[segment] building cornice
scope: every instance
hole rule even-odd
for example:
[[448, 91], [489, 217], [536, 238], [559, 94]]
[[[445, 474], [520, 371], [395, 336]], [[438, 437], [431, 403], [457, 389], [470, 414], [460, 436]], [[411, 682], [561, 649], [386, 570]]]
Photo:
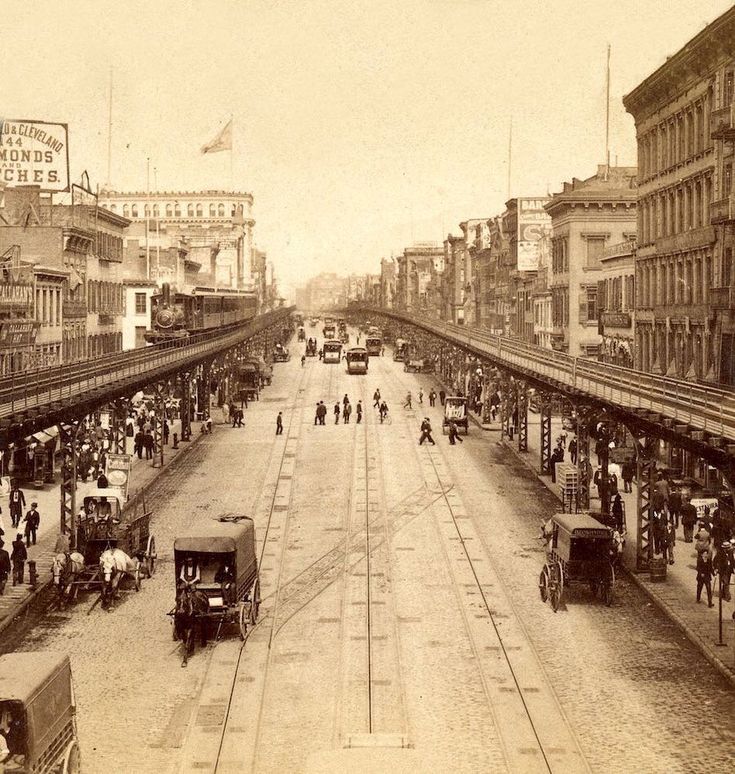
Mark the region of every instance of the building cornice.
[[632, 91], [623, 97], [623, 103], [627, 111], [638, 121], [648, 116], [683, 92], [689, 86], [710, 76], [720, 63], [735, 56], [735, 6], [720, 16], [692, 39]]

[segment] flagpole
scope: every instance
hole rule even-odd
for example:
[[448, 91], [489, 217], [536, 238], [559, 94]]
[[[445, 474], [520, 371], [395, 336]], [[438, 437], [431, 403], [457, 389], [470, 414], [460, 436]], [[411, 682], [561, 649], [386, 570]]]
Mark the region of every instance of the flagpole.
[[[149, 236], [150, 224], [149, 226], [150, 211], [144, 212], [145, 220], [145, 238], [146, 260], [146, 270], [147, 278], [149, 281], [151, 277], [150, 256], [150, 249]], [[147, 156], [147, 191], [145, 208], [149, 208], [150, 204], [150, 158]]]
[[233, 167], [234, 145], [234, 115], [231, 113], [230, 123], [231, 127], [230, 157], [230, 190], [234, 193], [234, 180]]

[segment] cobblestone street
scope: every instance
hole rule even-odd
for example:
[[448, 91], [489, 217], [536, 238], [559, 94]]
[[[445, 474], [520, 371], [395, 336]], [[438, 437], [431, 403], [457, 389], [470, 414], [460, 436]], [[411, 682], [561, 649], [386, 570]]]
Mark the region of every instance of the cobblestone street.
[[[347, 376], [342, 365], [324, 365], [313, 357], [301, 368], [298, 354], [276, 368], [273, 382], [246, 411], [244, 429], [219, 425], [151, 489], [159, 563], [157, 574], [107, 613], [84, 599], [68, 612], [54, 614], [30, 632], [17, 648], [61, 650], [71, 654], [77, 694], [79, 730], [85, 772], [136, 771], [299, 772], [324, 751], [372, 744], [383, 749], [398, 772], [404, 745], [412, 747], [419, 770], [475, 772], [506, 771], [692, 772], [730, 769], [734, 739], [735, 696], [729, 685], [635, 586], [619, 578], [613, 607], [604, 607], [585, 589], [572, 589], [558, 614], [540, 602], [536, 581], [544, 558], [537, 536], [540, 521], [559, 508], [556, 499], [492, 434], [472, 427], [463, 444], [451, 447], [441, 431], [441, 407], [400, 408], [406, 390], [429, 392], [433, 377], [407, 374], [389, 357], [371, 359], [369, 376]], [[255, 516], [263, 599], [259, 623], [242, 648], [236, 632], [227, 632], [219, 644], [197, 650], [184, 670], [168, 617], [174, 594], [172, 543], [186, 525], [230, 510]], [[364, 422], [335, 425], [331, 407], [345, 395], [364, 406]], [[377, 386], [390, 407], [391, 422], [380, 425], [370, 397]], [[423, 416], [431, 418], [436, 446], [416, 445]], [[330, 410], [325, 427], [314, 425], [314, 407], [322, 399]], [[275, 437], [275, 416], [284, 414], [284, 435]]]

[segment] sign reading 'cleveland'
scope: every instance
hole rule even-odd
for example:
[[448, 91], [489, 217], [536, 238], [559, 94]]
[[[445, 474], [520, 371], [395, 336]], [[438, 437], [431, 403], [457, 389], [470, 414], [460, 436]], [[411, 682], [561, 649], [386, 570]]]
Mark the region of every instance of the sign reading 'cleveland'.
[[0, 119], [0, 180], [8, 187], [23, 185], [38, 185], [42, 191], [69, 191], [68, 132], [68, 128], [66, 124], [30, 120]]

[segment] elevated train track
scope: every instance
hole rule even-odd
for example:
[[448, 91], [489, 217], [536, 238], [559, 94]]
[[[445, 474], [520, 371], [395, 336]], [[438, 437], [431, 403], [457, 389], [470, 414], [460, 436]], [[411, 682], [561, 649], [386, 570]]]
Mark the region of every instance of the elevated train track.
[[192, 369], [273, 326], [290, 315], [292, 308], [288, 307], [269, 312], [244, 323], [148, 347], [122, 352], [51, 368], [14, 374], [0, 379], [0, 438], [6, 440], [85, 415], [98, 406], [141, 389], [154, 382], [167, 379], [181, 371]]
[[563, 394], [574, 401], [590, 403], [608, 411], [622, 421], [636, 426], [691, 450], [721, 468], [732, 469], [735, 461], [735, 392], [721, 388], [658, 375], [572, 356], [530, 344], [420, 315], [362, 305], [349, 310], [371, 315], [380, 315], [401, 323], [410, 324], [449, 343], [490, 361], [495, 365], [542, 388]]

